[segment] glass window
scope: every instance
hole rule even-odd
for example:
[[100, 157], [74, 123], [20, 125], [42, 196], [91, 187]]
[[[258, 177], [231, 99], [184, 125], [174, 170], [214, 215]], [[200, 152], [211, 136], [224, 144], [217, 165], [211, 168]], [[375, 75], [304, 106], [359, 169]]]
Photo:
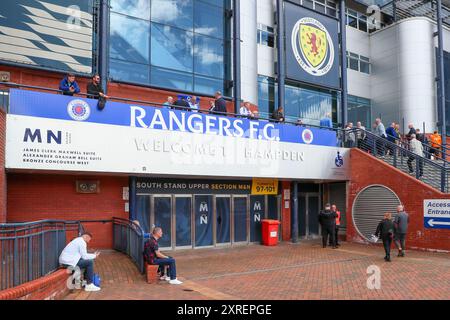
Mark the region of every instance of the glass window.
[[224, 41], [213, 38], [208, 37], [199, 35], [195, 35], [194, 42], [194, 72], [200, 74], [213, 77], [220, 78], [224, 78]]
[[224, 12], [222, 8], [208, 4], [203, 1], [196, 0], [194, 7], [194, 32], [203, 34], [205, 35], [223, 39], [224, 37]]
[[319, 12], [324, 13], [326, 12], [325, 7], [325, 6], [318, 3], [315, 3], [315, 10]]
[[[126, 61], [141, 63], [149, 63], [149, 44], [150, 26], [149, 22], [124, 16], [119, 14], [111, 13], [110, 34], [110, 58], [120, 59]], [[133, 29], [133, 33], [129, 31]]]
[[218, 91], [224, 92], [224, 80], [201, 76], [194, 76], [194, 91], [196, 92], [203, 93], [206, 95], [213, 95], [216, 91], [220, 90]]
[[327, 14], [331, 16], [336, 17], [336, 9], [331, 8], [327, 7]]
[[277, 106], [277, 90], [274, 78], [263, 76], [258, 76], [258, 110], [261, 117], [267, 117], [271, 115]]
[[308, 8], [313, 9], [313, 1], [311, 0], [303, 0], [302, 2], [303, 6], [307, 7]]
[[273, 28], [262, 24], [258, 24], [257, 39], [257, 43], [259, 44], [268, 46], [273, 48], [275, 40], [274, 39], [274, 32]]
[[111, 11], [112, 11], [139, 18], [149, 20], [150, 18], [150, 0], [138, 0], [140, 1], [132, 0], [111, 0]]
[[176, 89], [186, 91], [193, 91], [193, 77], [191, 73], [179, 72], [179, 71], [163, 69], [162, 68], [152, 67], [151, 70], [151, 84], [156, 86]]
[[359, 17], [359, 30], [366, 32], [367, 32], [367, 17], [363, 15], [360, 14]]
[[152, 0], [151, 7], [151, 19], [152, 21], [173, 26], [187, 30], [192, 31], [193, 25], [193, 0]]
[[354, 58], [350, 58], [349, 61], [349, 68], [356, 71], [359, 71], [358, 64], [359, 64], [359, 60]]
[[336, 3], [331, 1], [327, 1], [327, 5], [333, 8], [336, 8]]
[[181, 71], [192, 72], [193, 68], [193, 49], [192, 45], [193, 39], [193, 33], [165, 25], [153, 23], [151, 25], [151, 61], [152, 65], [173, 69]]
[[370, 74], [370, 64], [368, 62], [364, 61], [361, 60], [360, 63], [360, 72], [368, 74]]
[[109, 72], [110, 77], [115, 80], [121, 80], [127, 82], [138, 83], [149, 84], [150, 80], [149, 79], [149, 66], [145, 64], [139, 64], [133, 63], [112, 59], [110, 59]]
[[357, 28], [357, 18], [351, 15], [347, 15], [347, 24], [352, 27], [355, 28]]
[[363, 98], [350, 95], [348, 97], [348, 121], [353, 123], [355, 127], [358, 121], [362, 122], [362, 125], [366, 127], [366, 128], [370, 128], [371, 122], [371, 100]]

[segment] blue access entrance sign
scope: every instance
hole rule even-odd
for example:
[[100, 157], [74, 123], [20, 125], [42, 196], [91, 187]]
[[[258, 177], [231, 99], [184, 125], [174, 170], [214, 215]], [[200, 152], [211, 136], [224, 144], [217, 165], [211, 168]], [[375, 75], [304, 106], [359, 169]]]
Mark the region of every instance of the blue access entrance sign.
[[440, 229], [450, 229], [450, 199], [433, 199], [431, 200], [424, 200], [424, 224], [425, 228]]

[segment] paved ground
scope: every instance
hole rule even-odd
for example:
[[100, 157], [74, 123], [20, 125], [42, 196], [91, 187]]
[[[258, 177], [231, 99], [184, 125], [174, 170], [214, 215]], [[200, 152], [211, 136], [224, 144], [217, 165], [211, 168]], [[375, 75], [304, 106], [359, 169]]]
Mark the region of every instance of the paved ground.
[[[86, 299], [90, 300], [119, 299], [179, 300], [200, 299], [256, 299], [260, 300], [273, 299], [417, 299], [450, 299], [450, 254], [413, 251], [409, 251], [404, 259], [395, 256], [390, 264], [383, 261], [384, 252], [381, 247], [344, 243], [337, 251], [330, 248], [322, 249], [319, 242], [312, 241], [299, 244], [283, 243], [274, 248], [257, 245], [241, 247], [192, 250], [172, 252], [177, 261], [178, 278], [184, 281], [183, 285], [170, 285], [165, 281], [152, 285], [146, 284], [144, 276], [139, 274], [133, 263], [124, 254], [113, 252], [103, 252], [96, 263], [96, 270], [102, 278], [102, 291], [93, 293], [76, 290], [67, 296], [67, 299]], [[367, 268], [373, 265], [378, 266], [381, 272], [381, 288], [372, 290], [367, 288]]]

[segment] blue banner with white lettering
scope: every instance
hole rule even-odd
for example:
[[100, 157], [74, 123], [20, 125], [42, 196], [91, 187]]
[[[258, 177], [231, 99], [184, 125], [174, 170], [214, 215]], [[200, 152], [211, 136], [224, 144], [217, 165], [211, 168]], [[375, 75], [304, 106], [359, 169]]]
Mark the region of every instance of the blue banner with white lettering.
[[139, 128], [183, 132], [260, 140], [328, 146], [336, 147], [336, 135], [334, 131], [325, 129], [313, 128], [271, 122], [264, 120], [252, 120], [245, 118], [238, 118], [214, 115], [205, 113], [175, 110], [150, 106], [145, 106], [108, 101], [103, 111], [97, 108], [97, 100], [84, 98], [22, 90], [12, 89], [10, 93], [10, 114], [69, 121], [74, 121]]

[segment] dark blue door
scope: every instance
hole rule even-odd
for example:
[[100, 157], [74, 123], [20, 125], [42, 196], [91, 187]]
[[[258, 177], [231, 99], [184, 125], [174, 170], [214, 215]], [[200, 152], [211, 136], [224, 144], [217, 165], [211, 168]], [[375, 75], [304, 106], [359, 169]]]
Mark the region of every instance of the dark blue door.
[[191, 223], [192, 201], [192, 197], [175, 197], [176, 223], [176, 247], [185, 246], [191, 246], [192, 244], [191, 236], [192, 232]]
[[247, 228], [247, 197], [233, 197], [234, 221], [234, 242], [244, 242], [248, 241], [247, 236], [248, 235]]
[[216, 243], [220, 244], [225, 243], [230, 243], [230, 226], [231, 206], [230, 204], [231, 200], [231, 196], [221, 197], [217, 196], [216, 199]]
[[172, 235], [171, 221], [172, 213], [172, 200], [170, 196], [160, 196], [162, 197], [154, 196], [154, 221], [155, 227], [161, 227], [163, 231], [163, 235], [159, 242], [159, 247], [163, 248], [166, 247], [172, 247], [171, 235]]
[[198, 195], [194, 197], [195, 230], [195, 247], [209, 246], [213, 245], [213, 217], [212, 196], [208, 195]]
[[250, 199], [250, 242], [261, 242], [262, 238], [262, 231], [261, 220], [265, 219], [265, 196], [251, 196]]

